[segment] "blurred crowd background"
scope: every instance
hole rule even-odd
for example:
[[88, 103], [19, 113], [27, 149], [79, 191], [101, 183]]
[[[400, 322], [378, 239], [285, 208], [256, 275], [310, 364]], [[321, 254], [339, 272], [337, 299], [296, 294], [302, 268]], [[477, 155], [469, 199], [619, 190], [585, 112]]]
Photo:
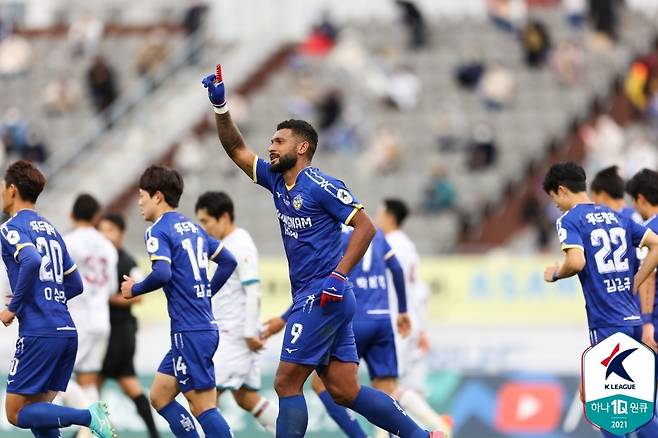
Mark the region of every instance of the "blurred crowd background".
[[[587, 344], [583, 302], [576, 282], [545, 286], [540, 280], [544, 263], [560, 256], [553, 225], [560, 214], [541, 190], [541, 180], [549, 164], [571, 158], [583, 164], [589, 175], [614, 163], [627, 178], [643, 167], [658, 168], [658, 1], [654, 0], [277, 0], [154, 1], [0, 0], [0, 170], [17, 157], [37, 161], [50, 179], [39, 208], [59, 229], [66, 230], [71, 203], [80, 190], [95, 194], [108, 210], [120, 210], [128, 216], [128, 250], [142, 256], [145, 225], [136, 207], [136, 181], [143, 168], [154, 161], [174, 166], [184, 173], [186, 188], [180, 208], [190, 215], [197, 195], [208, 189], [226, 190], [236, 201], [236, 220], [252, 234], [264, 260], [265, 312], [276, 313], [289, 299], [279, 234], [270, 200], [234, 167], [219, 146], [201, 78], [222, 62], [232, 114], [251, 146], [264, 155], [277, 122], [292, 117], [310, 120], [321, 134], [315, 165], [347, 182], [372, 215], [384, 197], [402, 197], [413, 211], [405, 227], [423, 257], [423, 274], [432, 291], [429, 307], [432, 343], [428, 392], [434, 404], [456, 416], [457, 437], [496, 437], [521, 432], [534, 436], [595, 436], [574, 405], [580, 354]], [[165, 328], [161, 301], [155, 299], [141, 308], [139, 369], [152, 374]], [[535, 402], [534, 414], [508, 418], [504, 403], [520, 403], [524, 394]], [[3, 330], [0, 350], [8, 361], [14, 336]], [[316, 436], [334, 436], [335, 429], [315, 418]], [[0, 436], [5, 437], [8, 426], [0, 420]], [[264, 354], [275, 358], [274, 346]]]

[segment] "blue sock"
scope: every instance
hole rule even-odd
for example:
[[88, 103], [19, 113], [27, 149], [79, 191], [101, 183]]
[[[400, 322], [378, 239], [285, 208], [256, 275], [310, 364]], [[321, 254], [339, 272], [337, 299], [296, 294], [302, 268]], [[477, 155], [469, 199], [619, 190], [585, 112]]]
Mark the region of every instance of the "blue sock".
[[367, 436], [359, 424], [357, 420], [349, 415], [346, 408], [337, 404], [326, 390], [325, 390], [318, 395], [325, 407], [325, 408], [331, 417], [349, 438], [367, 438]]
[[308, 412], [304, 397], [302, 394], [293, 396], [279, 398], [279, 413], [276, 424], [276, 438], [292, 438], [305, 436], [308, 420]]
[[209, 438], [232, 438], [231, 429], [217, 408], [212, 409], [209, 409], [199, 415], [197, 419], [201, 425], [206, 437]]
[[357, 396], [352, 405], [352, 409], [363, 416], [370, 422], [378, 427], [402, 438], [429, 438], [429, 433], [418, 426], [406, 413], [393, 398], [384, 393], [369, 387], [362, 386]]
[[25, 429], [46, 429], [67, 427], [73, 425], [89, 426], [91, 422], [91, 415], [88, 409], [76, 409], [57, 405], [45, 402], [40, 402], [27, 405], [21, 409], [18, 415], [18, 427]]
[[32, 428], [31, 431], [33, 434], [35, 438], [61, 438], [61, 435], [58, 428]]
[[169, 423], [170, 429], [176, 438], [200, 438], [196, 431], [192, 416], [184, 407], [174, 400], [166, 406], [157, 412]]

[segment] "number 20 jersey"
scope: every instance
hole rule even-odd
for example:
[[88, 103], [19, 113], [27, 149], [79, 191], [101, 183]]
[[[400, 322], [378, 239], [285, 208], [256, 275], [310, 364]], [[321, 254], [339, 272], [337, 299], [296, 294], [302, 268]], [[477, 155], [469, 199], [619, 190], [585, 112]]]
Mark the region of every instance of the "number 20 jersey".
[[73, 337], [77, 336], [74, 324], [67, 307], [63, 284], [64, 276], [74, 271], [76, 267], [68, 252], [65, 244], [60, 234], [48, 221], [33, 210], [21, 210], [0, 227], [2, 246], [2, 254], [12, 291], [16, 291], [20, 266], [18, 262], [20, 251], [27, 246], [34, 246], [42, 257], [42, 262], [39, 273], [31, 291], [26, 291], [17, 313], [20, 336]]
[[605, 327], [641, 325], [640, 311], [632, 291], [634, 274], [629, 259], [629, 252], [641, 246], [648, 230], [628, 217], [621, 216], [604, 206], [589, 203], [577, 205], [557, 220], [556, 225], [562, 251], [571, 248], [582, 248], [586, 259], [586, 264], [583, 270], [578, 274], [584, 294], [589, 328], [592, 329]]

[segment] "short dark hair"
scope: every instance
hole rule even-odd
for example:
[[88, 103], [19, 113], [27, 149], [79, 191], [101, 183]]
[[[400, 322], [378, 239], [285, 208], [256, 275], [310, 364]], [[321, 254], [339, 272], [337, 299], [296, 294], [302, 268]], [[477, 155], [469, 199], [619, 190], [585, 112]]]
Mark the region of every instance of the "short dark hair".
[[552, 192], [557, 192], [559, 186], [564, 186], [572, 192], [577, 193], [586, 191], [586, 175], [584, 170], [581, 166], [574, 162], [570, 161], [571, 162], [563, 162], [552, 165], [545, 177], [543, 183], [543, 189], [548, 195]]
[[139, 188], [149, 193], [150, 196], [154, 196], [157, 191], [162, 193], [167, 204], [173, 208], [177, 208], [183, 191], [184, 185], [183, 178], [177, 170], [157, 165], [152, 165], [144, 171], [139, 180]]
[[234, 222], [234, 206], [230, 197], [225, 192], [211, 191], [207, 191], [200, 196], [197, 201], [195, 207], [195, 212], [205, 208], [209, 215], [217, 219], [224, 213], [228, 213], [230, 220]]
[[651, 205], [654, 206], [658, 205], [658, 173], [652, 170], [645, 168], [634, 175], [626, 184], [626, 192], [636, 201], [641, 193]]
[[92, 195], [86, 194], [79, 194], [73, 205], [72, 210], [72, 215], [74, 220], [78, 220], [91, 222], [94, 218], [99, 212], [101, 208], [99, 202]]
[[10, 165], [7, 169], [5, 173], [4, 179], [7, 186], [14, 185], [17, 189], [20, 196], [23, 200], [36, 204], [38, 197], [43, 190], [47, 181], [45, 176], [35, 165], [28, 161], [24, 160], [18, 160]]
[[277, 130], [286, 129], [290, 129], [294, 134], [303, 138], [304, 140], [309, 142], [309, 159], [312, 159], [316, 151], [318, 142], [318, 134], [311, 124], [303, 120], [294, 119], [290, 119], [280, 122], [277, 126]]
[[603, 169], [596, 174], [590, 185], [591, 192], [598, 193], [604, 192], [614, 199], [623, 199], [625, 188], [625, 182], [618, 172], [618, 166], [614, 165]]
[[126, 231], [126, 225], [124, 217], [120, 213], [114, 212], [109, 212], [104, 214], [101, 218], [101, 220], [105, 220], [113, 224], [122, 232]]
[[409, 210], [405, 202], [399, 199], [393, 198], [388, 198], [383, 200], [383, 203], [386, 211], [394, 217], [398, 226], [402, 226], [407, 217], [409, 213]]

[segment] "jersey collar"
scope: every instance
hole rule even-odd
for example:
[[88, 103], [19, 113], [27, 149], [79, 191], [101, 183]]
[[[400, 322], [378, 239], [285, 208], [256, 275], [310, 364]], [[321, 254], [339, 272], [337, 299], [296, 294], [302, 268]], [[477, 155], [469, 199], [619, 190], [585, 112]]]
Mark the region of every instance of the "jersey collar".
[[295, 178], [295, 183], [294, 183], [290, 186], [288, 186], [284, 181], [284, 184], [287, 190], [288, 191], [292, 190], [295, 186], [299, 177], [303, 171], [304, 172], [307, 168], [308, 169], [312, 167], [309, 165], [299, 171]]

